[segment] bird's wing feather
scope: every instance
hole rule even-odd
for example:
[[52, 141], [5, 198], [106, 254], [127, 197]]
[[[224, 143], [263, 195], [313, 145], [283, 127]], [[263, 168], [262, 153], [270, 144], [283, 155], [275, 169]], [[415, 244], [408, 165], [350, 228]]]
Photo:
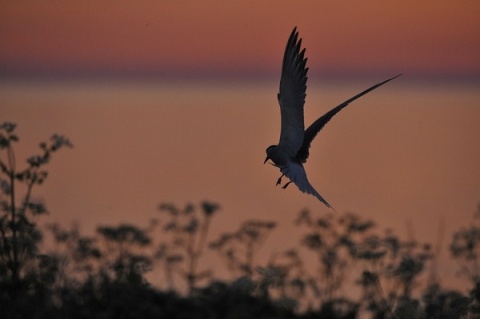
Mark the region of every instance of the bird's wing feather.
[[304, 140], [304, 113], [303, 109], [305, 101], [306, 93], [307, 71], [306, 65], [307, 59], [304, 57], [305, 49], [301, 50], [301, 38], [297, 42], [298, 37], [298, 33], [294, 27], [287, 43], [284, 55], [280, 85], [280, 90], [278, 94], [278, 99], [281, 111], [281, 131], [279, 143], [278, 145], [283, 147], [288, 150], [289, 154], [294, 157], [302, 145]]
[[287, 165], [280, 167], [281, 172], [287, 177], [304, 193], [310, 194], [314, 196], [318, 199], [328, 207], [333, 209], [331, 205], [318, 193], [308, 181], [304, 167], [299, 163], [292, 161], [287, 164]]
[[322, 116], [310, 125], [306, 130], [304, 136], [304, 140], [302, 145], [297, 154], [297, 158], [298, 158], [304, 161], [308, 158], [310, 145], [313, 140], [319, 132], [330, 120], [330, 119], [350, 103], [384, 84], [400, 76], [401, 74], [376, 84], [364, 91], [347, 100], [331, 110]]

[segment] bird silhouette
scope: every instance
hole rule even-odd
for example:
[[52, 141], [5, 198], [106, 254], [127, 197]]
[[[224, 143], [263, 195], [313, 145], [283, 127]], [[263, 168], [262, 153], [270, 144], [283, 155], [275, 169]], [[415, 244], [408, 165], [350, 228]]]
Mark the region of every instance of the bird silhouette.
[[305, 48], [301, 49], [302, 38], [298, 39], [298, 32], [295, 26], [287, 42], [283, 60], [279, 92], [277, 96], [281, 113], [281, 129], [279, 143], [268, 147], [266, 151], [267, 155], [264, 164], [270, 159], [274, 166], [278, 167], [282, 174], [275, 185], [281, 184], [282, 177], [286, 176], [290, 181], [281, 188], [284, 189], [292, 182], [303, 192], [314, 196], [329, 208], [335, 210], [313, 187], [308, 180], [303, 165], [309, 157], [309, 149], [313, 140], [331, 118], [350, 103], [373, 90], [401, 75], [396, 76], [374, 85], [337, 106], [316, 120], [305, 131], [304, 126], [304, 106], [306, 95], [306, 88], [308, 67], [306, 67]]

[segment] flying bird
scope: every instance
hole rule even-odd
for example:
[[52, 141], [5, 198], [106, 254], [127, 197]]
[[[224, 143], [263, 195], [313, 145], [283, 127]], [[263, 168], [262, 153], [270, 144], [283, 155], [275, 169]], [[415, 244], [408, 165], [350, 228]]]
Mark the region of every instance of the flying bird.
[[266, 150], [267, 155], [264, 164], [270, 159], [274, 166], [278, 167], [282, 174], [275, 185], [281, 184], [282, 177], [286, 176], [290, 180], [282, 188], [284, 189], [292, 182], [303, 192], [314, 196], [329, 208], [334, 209], [313, 187], [308, 180], [303, 165], [309, 157], [309, 149], [313, 140], [331, 118], [350, 103], [371, 91], [401, 75], [398, 75], [375, 85], [347, 100], [326, 113], [315, 121], [305, 130], [304, 125], [304, 108], [308, 67], [306, 65], [305, 48], [301, 49], [302, 38], [298, 39], [298, 33], [295, 26], [288, 40], [284, 54], [280, 84], [280, 89], [277, 95], [281, 113], [281, 131], [278, 145], [271, 145]]

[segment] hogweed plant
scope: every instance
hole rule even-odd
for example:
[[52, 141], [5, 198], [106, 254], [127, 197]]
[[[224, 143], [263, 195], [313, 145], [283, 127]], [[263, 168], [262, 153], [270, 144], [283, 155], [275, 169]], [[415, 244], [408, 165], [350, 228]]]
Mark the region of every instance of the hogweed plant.
[[117, 283], [134, 285], [143, 284], [144, 280], [143, 275], [152, 269], [153, 259], [149, 256], [148, 249], [152, 242], [147, 230], [142, 229], [136, 226], [129, 224], [121, 224], [117, 226], [103, 226], [97, 227], [97, 232], [101, 240], [101, 256], [100, 261], [103, 265], [101, 272], [106, 279]]
[[[352, 253], [355, 249], [359, 240], [374, 226], [373, 222], [361, 220], [358, 216], [348, 213], [341, 216], [328, 215], [314, 218], [309, 211], [304, 210], [299, 215], [296, 221], [296, 225], [305, 229], [307, 234], [302, 237], [301, 245], [316, 256], [318, 264], [316, 273], [313, 278], [309, 278], [310, 286], [322, 302], [329, 302], [337, 298], [339, 290], [347, 279], [350, 270], [354, 264], [354, 260]], [[321, 287], [316, 286], [312, 283], [322, 283]]]
[[223, 234], [217, 240], [213, 241], [209, 244], [210, 248], [216, 251], [225, 262], [228, 270], [236, 277], [241, 276], [245, 276], [251, 279], [254, 274], [255, 263], [254, 260], [255, 255], [262, 246], [270, 233], [276, 226], [276, 222], [253, 220], [246, 220], [237, 231]]
[[33, 188], [43, 184], [48, 175], [46, 167], [54, 153], [65, 147], [73, 147], [68, 139], [60, 135], [54, 134], [49, 141], [40, 143], [40, 154], [30, 156], [26, 160], [26, 164], [20, 167], [15, 156], [14, 145], [19, 139], [15, 131], [16, 124], [9, 122], [0, 123], [0, 238], [0, 277], [3, 291], [7, 291], [13, 300], [21, 285], [31, 284], [33, 280], [21, 282], [23, 278], [32, 278], [32, 273], [35, 266], [44, 265], [46, 268], [49, 264], [38, 253], [37, 245], [41, 240], [41, 234], [33, 220], [36, 216], [45, 214], [48, 212], [44, 202], [33, 198]]
[[78, 286], [89, 280], [95, 276], [99, 269], [99, 261], [102, 256], [102, 252], [98, 246], [98, 239], [94, 237], [89, 237], [81, 235], [80, 231], [80, 227], [77, 223], [73, 223], [69, 229], [64, 228], [57, 223], [47, 224], [47, 230], [53, 235], [54, 245], [49, 253], [57, 262], [57, 285], [60, 290], [65, 288]]
[[480, 283], [480, 203], [477, 208], [477, 211], [474, 215], [473, 220], [469, 227], [465, 227], [459, 230], [454, 233], [450, 247], [450, 250], [453, 257], [461, 262], [461, 268], [459, 274], [460, 275], [468, 279], [474, 286]]
[[186, 282], [188, 291], [191, 294], [197, 286], [200, 281], [208, 279], [212, 277], [212, 271], [209, 269], [199, 271], [199, 261], [203, 254], [206, 246], [208, 234], [213, 216], [221, 208], [218, 204], [204, 200], [200, 205], [200, 213], [194, 204], [187, 204], [182, 210], [172, 203], [161, 203], [158, 210], [165, 216], [163, 225], [161, 229], [165, 234], [162, 241], [159, 245], [156, 253], [155, 258], [162, 263], [169, 290], [175, 289], [174, 278], [174, 274], [180, 275]]
[[[373, 234], [366, 237], [358, 244], [353, 255], [359, 262], [362, 268], [361, 277], [356, 281], [362, 290], [361, 300], [366, 310], [372, 313], [379, 314], [386, 318], [398, 318], [400, 313], [405, 313], [408, 308], [410, 312], [417, 307], [412, 301], [412, 292], [420, 286], [420, 276], [425, 273], [428, 263], [432, 258], [431, 246], [427, 244], [421, 244], [413, 239], [405, 241], [400, 240], [391, 230], [387, 230], [383, 236]], [[414, 314], [410, 313], [410, 317], [415, 318]]]

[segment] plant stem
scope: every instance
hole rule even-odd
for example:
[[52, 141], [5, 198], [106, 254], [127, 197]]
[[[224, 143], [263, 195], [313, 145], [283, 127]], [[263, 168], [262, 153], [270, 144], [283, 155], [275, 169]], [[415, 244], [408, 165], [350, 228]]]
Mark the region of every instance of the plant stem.
[[10, 191], [11, 213], [11, 218], [12, 240], [12, 249], [13, 253], [12, 268], [12, 283], [15, 291], [18, 284], [19, 275], [18, 274], [18, 258], [17, 235], [16, 214], [15, 191], [15, 158], [13, 149], [10, 145], [7, 149], [8, 160], [9, 164], [9, 171], [10, 185], [11, 189]]

